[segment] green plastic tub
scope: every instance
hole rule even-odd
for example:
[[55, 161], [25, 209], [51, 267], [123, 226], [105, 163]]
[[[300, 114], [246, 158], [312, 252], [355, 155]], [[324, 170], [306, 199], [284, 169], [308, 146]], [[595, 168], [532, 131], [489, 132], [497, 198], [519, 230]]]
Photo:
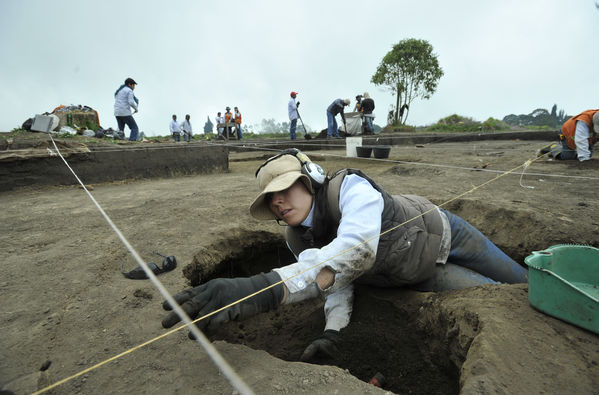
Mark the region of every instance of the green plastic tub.
[[599, 249], [593, 247], [580, 245], [554, 245], [542, 251], [536, 251], [524, 259], [529, 268], [529, 300], [531, 305], [542, 312], [599, 334]]

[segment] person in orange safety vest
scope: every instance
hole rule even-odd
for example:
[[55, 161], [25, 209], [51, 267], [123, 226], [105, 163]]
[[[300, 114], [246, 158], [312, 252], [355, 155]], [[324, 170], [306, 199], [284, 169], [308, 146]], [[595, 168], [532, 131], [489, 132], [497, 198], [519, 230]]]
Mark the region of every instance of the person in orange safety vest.
[[570, 118], [562, 125], [559, 135], [560, 143], [555, 143], [540, 150], [538, 154], [544, 154], [549, 152], [549, 155], [559, 160], [572, 160], [577, 159], [581, 162], [586, 161], [591, 159], [594, 144], [598, 141], [599, 127], [599, 109], [590, 109]]
[[[224, 120], [226, 124], [229, 124], [231, 122], [233, 122], [233, 113], [229, 110], [231, 110], [230, 107], [227, 106], [226, 108], [226, 112], [224, 114]], [[231, 134], [231, 128], [228, 126], [226, 126], [225, 129], [225, 134], [226, 138], [229, 138]]]
[[242, 139], [241, 125], [242, 119], [241, 114], [238, 109], [238, 107], [234, 107], [234, 121], [236, 125], [237, 139], [240, 140]]

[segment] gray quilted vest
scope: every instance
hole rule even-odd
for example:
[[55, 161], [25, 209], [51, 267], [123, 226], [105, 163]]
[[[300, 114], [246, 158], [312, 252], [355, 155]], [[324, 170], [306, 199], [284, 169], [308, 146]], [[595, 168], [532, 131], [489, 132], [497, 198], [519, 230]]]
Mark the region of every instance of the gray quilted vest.
[[[335, 173], [328, 183], [322, 186], [324, 193], [328, 202], [328, 209], [323, 217], [314, 217], [314, 224], [318, 221], [332, 221], [334, 233], [327, 235], [327, 240], [334, 239], [340, 220], [339, 198], [342, 181], [347, 174], [356, 174], [370, 182], [373, 187], [383, 195], [384, 207], [381, 217], [381, 233], [374, 265], [359, 278], [356, 282], [382, 286], [398, 286], [417, 283], [425, 280], [432, 276], [439, 253], [443, 224], [439, 212], [434, 204], [422, 197], [414, 195], [391, 195], [381, 188], [372, 180], [359, 170], [345, 169]], [[287, 226], [286, 231], [286, 239], [292, 252], [297, 256], [305, 249], [315, 247], [314, 240], [310, 240], [310, 230], [300, 226], [295, 227]], [[395, 228], [387, 233], [383, 232]], [[396, 228], [400, 224], [404, 224]]]

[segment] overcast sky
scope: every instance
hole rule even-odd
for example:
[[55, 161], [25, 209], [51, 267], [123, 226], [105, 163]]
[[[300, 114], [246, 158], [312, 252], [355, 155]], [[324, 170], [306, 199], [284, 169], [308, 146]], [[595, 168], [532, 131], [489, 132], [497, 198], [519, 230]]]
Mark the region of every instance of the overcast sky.
[[326, 127], [326, 107], [336, 98], [351, 98], [353, 108], [355, 95], [368, 91], [376, 102], [376, 123], [383, 125], [394, 98], [390, 92], [369, 82], [383, 56], [398, 42], [408, 38], [425, 39], [432, 45], [445, 74], [431, 99], [413, 101], [407, 124], [423, 126], [455, 113], [482, 121], [490, 117], [501, 118], [509, 113], [526, 114], [539, 107], [549, 109], [554, 103], [571, 115], [590, 108], [599, 108], [597, 73], [599, 66], [599, 12], [593, 0], [544, 0], [370, 1], [248, 1], [62, 1], [0, 0], [0, 131], [10, 131], [35, 114], [53, 110], [57, 105], [82, 104], [99, 110], [101, 126], [117, 128], [113, 114], [114, 92], [128, 76], [139, 82], [135, 92], [140, 101], [140, 111], [135, 116], [141, 131], [149, 135], [167, 134], [171, 114], [190, 115], [195, 131], [201, 131], [208, 115], [214, 123], [214, 116], [228, 106], [239, 106], [244, 123], [255, 124], [266, 118], [287, 122], [287, 104], [291, 90], [299, 91], [300, 113], [305, 123], [317, 131]]

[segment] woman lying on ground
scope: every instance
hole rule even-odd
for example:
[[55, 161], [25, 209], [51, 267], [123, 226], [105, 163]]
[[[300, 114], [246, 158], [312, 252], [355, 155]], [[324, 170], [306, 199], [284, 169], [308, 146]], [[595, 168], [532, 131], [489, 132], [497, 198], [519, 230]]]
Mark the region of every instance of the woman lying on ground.
[[[279, 306], [321, 296], [325, 298], [326, 332], [307, 347], [301, 359], [308, 360], [318, 353], [333, 356], [341, 329], [349, 324], [352, 307], [354, 282], [383, 287], [400, 287], [405, 286], [424, 291], [437, 291], [466, 288], [486, 284], [527, 282], [527, 271], [504, 253], [474, 227], [456, 215], [439, 208], [424, 198], [416, 195], [391, 195], [359, 170], [345, 169], [328, 176], [304, 154], [294, 148], [268, 159], [257, 171], [256, 175], [261, 192], [251, 205], [250, 214], [257, 219], [284, 221], [288, 225], [286, 232], [287, 245], [297, 258], [295, 263], [247, 278], [215, 279], [175, 295], [175, 299], [192, 318], [204, 315], [270, 286], [267, 290], [198, 322], [200, 329], [213, 328], [231, 320], [241, 320]], [[172, 311], [162, 322], [166, 329], [178, 322], [180, 318]], [[165, 301], [164, 309], [171, 310]]]

